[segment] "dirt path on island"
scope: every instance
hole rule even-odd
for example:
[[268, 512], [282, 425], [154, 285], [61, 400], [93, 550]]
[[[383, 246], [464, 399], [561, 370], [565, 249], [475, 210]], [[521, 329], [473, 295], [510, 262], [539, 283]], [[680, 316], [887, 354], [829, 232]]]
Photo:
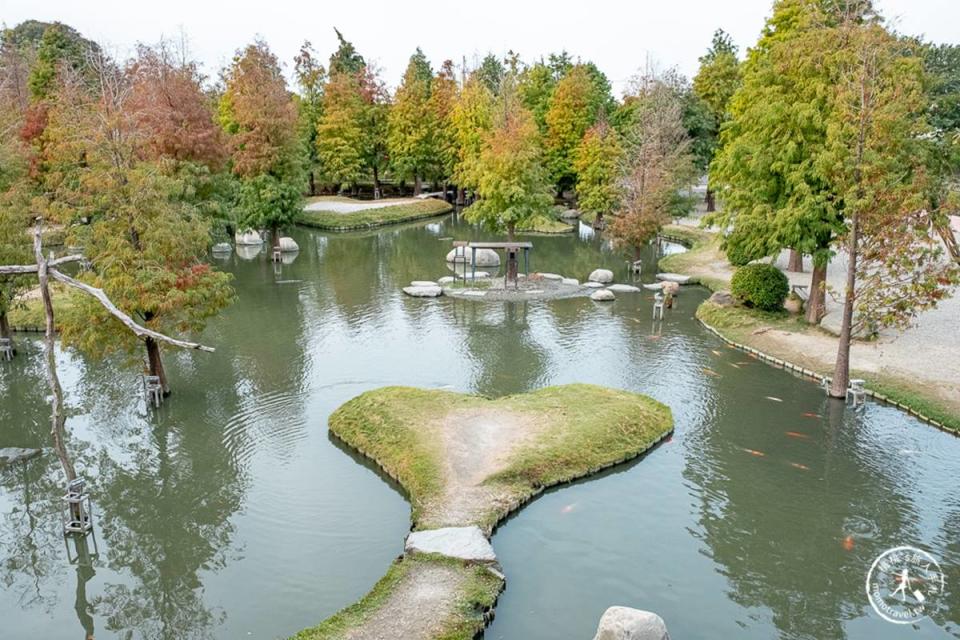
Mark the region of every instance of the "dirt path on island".
[[512, 454], [539, 434], [548, 424], [544, 417], [492, 408], [451, 411], [433, 427], [445, 452], [443, 456], [447, 490], [439, 503], [425, 509], [424, 520], [430, 522], [431, 527], [462, 526], [481, 523], [485, 515], [511, 502], [510, 493], [500, 488], [483, 484], [486, 479], [507, 467]]
[[463, 571], [449, 565], [420, 564], [409, 571], [382, 605], [360, 626], [353, 629], [344, 637], [349, 640], [429, 640], [438, 636], [443, 630], [444, 623], [455, 617], [458, 594], [462, 592], [466, 579]]

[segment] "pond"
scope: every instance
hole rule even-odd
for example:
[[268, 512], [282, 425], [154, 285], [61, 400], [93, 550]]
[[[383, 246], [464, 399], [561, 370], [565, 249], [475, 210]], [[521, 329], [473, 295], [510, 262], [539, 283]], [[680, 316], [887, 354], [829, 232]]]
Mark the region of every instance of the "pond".
[[[4, 638], [284, 638], [362, 597], [400, 552], [409, 523], [408, 506], [397, 487], [327, 436], [326, 420], [333, 408], [364, 390], [394, 384], [447, 388], [497, 396], [563, 383], [586, 382], [644, 392], [673, 407], [676, 434], [640, 461], [553, 491], [528, 505], [499, 529], [493, 540], [508, 580], [487, 639], [590, 639], [605, 607], [618, 604], [653, 610], [665, 618], [675, 638], [935, 638], [960, 636], [960, 498], [954, 488], [960, 473], [960, 441], [879, 403], [854, 411], [826, 398], [816, 385], [730, 349], [695, 322], [693, 311], [708, 292], [686, 287], [662, 324], [652, 322], [652, 293], [623, 294], [606, 306], [584, 298], [522, 303], [410, 299], [399, 292], [410, 280], [442, 277], [450, 239], [489, 237], [451, 217], [369, 233], [327, 234], [301, 228], [292, 233], [302, 250], [292, 263], [274, 267], [265, 254], [219, 261], [236, 279], [237, 303], [210, 324], [202, 340], [218, 349], [215, 354], [166, 352], [173, 395], [157, 413], [148, 412], [138, 390], [139, 361], [120, 357], [97, 363], [68, 350], [57, 355], [68, 406], [67, 453], [91, 486], [97, 542], [78, 557], [59, 532], [63, 473], [53, 452], [0, 471], [0, 617]], [[865, 573], [879, 552], [904, 543], [922, 547], [940, 559], [948, 589], [929, 619], [907, 627], [884, 622], [871, 610], [865, 595]], [[20, 336], [24, 356], [0, 366], [0, 446], [50, 447], [49, 418], [40, 340]], [[624, 259], [587, 231], [562, 237], [534, 237], [533, 268], [584, 279], [593, 268], [608, 267], [627, 279]], [[655, 271], [656, 248], [644, 252], [645, 280]]]

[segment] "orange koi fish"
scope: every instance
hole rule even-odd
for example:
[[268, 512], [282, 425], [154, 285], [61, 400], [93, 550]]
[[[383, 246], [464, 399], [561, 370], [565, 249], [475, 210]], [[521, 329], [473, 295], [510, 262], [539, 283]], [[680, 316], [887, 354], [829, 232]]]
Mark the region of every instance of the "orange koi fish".
[[731, 366], [735, 368], [739, 369], [741, 368], [738, 364], [734, 363], [727, 363]]
[[805, 465], [798, 463], [790, 463], [791, 466], [795, 468], [801, 470], [808, 471], [811, 469]]
[[803, 433], [792, 431], [787, 431], [786, 434], [789, 437], [801, 439], [809, 439], [809, 435]]
[[801, 414], [803, 417], [816, 418], [821, 418], [822, 416], [818, 414], [810, 412], [805, 412]]
[[852, 535], [847, 535], [843, 540], [842, 545], [844, 549], [849, 552], [853, 550], [854, 546], [854, 539]]
[[722, 356], [722, 354], [720, 351], [716, 350], [712, 350], [712, 353], [717, 356]]
[[761, 457], [765, 457], [766, 454], [763, 452], [747, 448], [743, 448], [744, 451], [754, 456]]
[[563, 507], [561, 510], [561, 513], [565, 514], [569, 513], [573, 511], [576, 505], [576, 503], [572, 503]]
[[708, 368], [702, 368], [703, 372], [709, 375], [715, 376], [719, 376], [720, 375], [716, 372]]

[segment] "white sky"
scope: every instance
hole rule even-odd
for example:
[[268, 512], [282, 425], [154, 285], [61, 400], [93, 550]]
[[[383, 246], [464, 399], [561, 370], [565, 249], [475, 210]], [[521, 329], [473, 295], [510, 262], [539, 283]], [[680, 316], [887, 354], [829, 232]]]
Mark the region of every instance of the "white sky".
[[[232, 0], [226, 3], [201, 0], [162, 0], [158, 2], [119, 0], [0, 0], [0, 18], [9, 28], [26, 19], [65, 22], [124, 58], [137, 42], [155, 43], [162, 37], [178, 38], [185, 31], [192, 54], [202, 62], [206, 73], [212, 76], [231, 59], [233, 52], [260, 34], [285, 64], [288, 77], [301, 42], [310, 39], [324, 64], [336, 45], [334, 25], [355, 44], [361, 54], [381, 67], [385, 81], [392, 87], [398, 83], [411, 53], [419, 45], [436, 67], [447, 57], [458, 63], [466, 55], [469, 64], [489, 51], [502, 56], [511, 48], [528, 60], [565, 48], [574, 56], [593, 61], [607, 74], [618, 96], [626, 80], [643, 66], [648, 57], [662, 67], [677, 66], [685, 75], [692, 76], [715, 28], [724, 28], [744, 50], [755, 42], [773, 0], [537, 0], [422, 1], [372, 0], [356, 1]], [[960, 0], [875, 0], [875, 4], [900, 32], [921, 35], [935, 42], [960, 42]]]

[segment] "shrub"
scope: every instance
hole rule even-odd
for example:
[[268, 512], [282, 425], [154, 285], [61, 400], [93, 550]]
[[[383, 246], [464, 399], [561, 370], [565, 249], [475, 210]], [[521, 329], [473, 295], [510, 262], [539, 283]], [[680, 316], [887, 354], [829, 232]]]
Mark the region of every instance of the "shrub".
[[729, 262], [733, 265], [739, 267], [746, 265], [752, 261], [767, 257], [763, 247], [759, 247], [750, 241], [749, 236], [734, 229], [724, 240], [723, 247]]
[[789, 283], [787, 278], [779, 269], [769, 264], [749, 264], [738, 269], [731, 280], [731, 292], [746, 305], [755, 308], [768, 311], [780, 310], [789, 292]]

